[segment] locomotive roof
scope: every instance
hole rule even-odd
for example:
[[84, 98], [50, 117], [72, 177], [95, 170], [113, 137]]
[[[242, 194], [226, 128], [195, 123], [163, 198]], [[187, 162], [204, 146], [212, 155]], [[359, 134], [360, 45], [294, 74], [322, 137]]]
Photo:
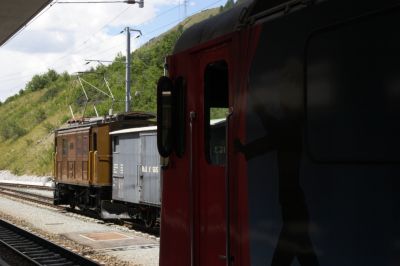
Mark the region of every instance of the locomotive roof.
[[304, 0], [248, 0], [227, 11], [196, 24], [184, 31], [182, 35], [175, 45], [173, 53], [179, 53], [196, 46], [197, 45], [224, 35], [237, 30], [242, 25], [248, 23], [254, 19], [256, 19], [258, 14], [268, 11], [274, 11], [274, 9], [299, 2], [303, 2]]
[[152, 131], [156, 131], [157, 130], [157, 126], [150, 126], [146, 127], [130, 128], [127, 129], [119, 130], [111, 132], [110, 131], [110, 135], [115, 135], [131, 133], [142, 132]]
[[143, 112], [131, 112], [129, 113], [124, 113], [110, 116], [86, 118], [82, 119], [70, 120], [67, 125], [60, 128], [56, 129], [56, 131], [62, 131], [72, 129], [78, 129], [88, 127], [95, 125], [109, 124], [110, 123], [125, 121], [135, 121], [133, 120], [140, 121], [153, 119], [156, 117], [154, 114]]

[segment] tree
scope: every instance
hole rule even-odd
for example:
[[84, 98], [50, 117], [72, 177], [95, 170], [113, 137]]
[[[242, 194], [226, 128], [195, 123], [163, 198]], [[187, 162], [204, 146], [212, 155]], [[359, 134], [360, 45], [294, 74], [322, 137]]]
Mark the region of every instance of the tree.
[[32, 80], [26, 85], [26, 91], [35, 91], [40, 90], [44, 88], [50, 83], [55, 81], [59, 78], [59, 74], [56, 71], [49, 69], [47, 73], [41, 75], [37, 75], [33, 76]]
[[232, 0], [227, 0], [227, 1], [224, 7], [225, 10], [232, 8], [234, 5], [234, 1]]
[[221, 6], [219, 10], [220, 13], [227, 10], [232, 9], [230, 8], [234, 7], [235, 4], [234, 0], [227, 0], [227, 1], [223, 7]]

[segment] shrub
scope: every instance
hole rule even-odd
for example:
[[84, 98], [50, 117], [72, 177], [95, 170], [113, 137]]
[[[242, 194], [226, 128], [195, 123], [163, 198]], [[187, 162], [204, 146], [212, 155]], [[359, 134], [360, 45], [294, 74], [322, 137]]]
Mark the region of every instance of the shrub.
[[44, 122], [46, 123], [43, 123], [43, 127], [45, 128], [48, 133], [50, 133], [54, 131], [55, 128], [56, 130], [56, 126], [48, 122]]
[[41, 122], [47, 118], [46, 112], [41, 108], [39, 108], [34, 114], [34, 121], [35, 119], [36, 123], [40, 123]]
[[13, 139], [19, 138], [27, 133], [27, 130], [18, 125], [15, 121], [9, 122], [11, 121], [5, 121], [0, 129], [0, 135], [4, 140]]
[[48, 70], [48, 72], [42, 75], [37, 75], [33, 76], [32, 80], [26, 85], [26, 91], [35, 91], [40, 90], [44, 88], [50, 83], [56, 81], [59, 77], [59, 76], [56, 71], [52, 70]]
[[53, 98], [58, 94], [59, 90], [56, 86], [52, 85], [51, 85], [41, 97], [39, 100], [39, 102], [45, 102]]
[[70, 116], [68, 115], [64, 115], [61, 119], [61, 124], [63, 124], [67, 122], [70, 118]]
[[42, 89], [47, 85], [47, 81], [44, 75], [34, 75], [32, 79], [26, 86], [26, 90], [29, 91], [36, 91]]

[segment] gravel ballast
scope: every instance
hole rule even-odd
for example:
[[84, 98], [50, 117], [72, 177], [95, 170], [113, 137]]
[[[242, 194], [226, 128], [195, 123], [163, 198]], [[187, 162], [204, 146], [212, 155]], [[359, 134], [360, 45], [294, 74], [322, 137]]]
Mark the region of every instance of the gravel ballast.
[[[119, 226], [110, 224], [104, 224], [100, 221], [95, 219], [87, 218], [77, 215], [63, 212], [51, 207], [46, 207], [9, 198], [0, 195], [0, 218], [11, 222], [17, 225], [30, 230], [43, 237], [68, 248], [77, 251], [81, 254], [98, 261], [104, 265], [158, 265], [159, 242], [157, 238]], [[124, 243], [120, 241], [89, 241], [82, 236], [89, 233], [95, 233], [98, 232], [117, 232], [125, 235], [130, 238]]]

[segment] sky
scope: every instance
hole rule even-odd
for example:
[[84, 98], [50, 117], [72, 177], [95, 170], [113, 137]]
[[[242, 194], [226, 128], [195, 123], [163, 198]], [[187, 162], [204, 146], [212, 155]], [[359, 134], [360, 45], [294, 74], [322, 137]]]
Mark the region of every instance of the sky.
[[[35, 74], [43, 74], [49, 69], [53, 69], [60, 73], [66, 71], [71, 74], [79, 71], [83, 71], [96, 66], [96, 61], [89, 64], [84, 60], [113, 60], [118, 53], [126, 54], [126, 34], [121, 32], [128, 26], [133, 29], [141, 30], [143, 35], [135, 39], [137, 33], [132, 32], [131, 45], [132, 52], [149, 40], [173, 27], [185, 18], [184, 0], [144, 0], [144, 8], [140, 8], [137, 4], [129, 5], [124, 3], [100, 4], [95, 3], [87, 4], [63, 4], [58, 0], [53, 2], [33, 19], [28, 25], [2, 46], [0, 48], [0, 102], [22, 90]], [[189, 16], [203, 10], [224, 5], [227, 0], [187, 0], [186, 14]], [[87, 2], [100, 0], [84, 0]], [[64, 2], [73, 0], [61, 0]]]

